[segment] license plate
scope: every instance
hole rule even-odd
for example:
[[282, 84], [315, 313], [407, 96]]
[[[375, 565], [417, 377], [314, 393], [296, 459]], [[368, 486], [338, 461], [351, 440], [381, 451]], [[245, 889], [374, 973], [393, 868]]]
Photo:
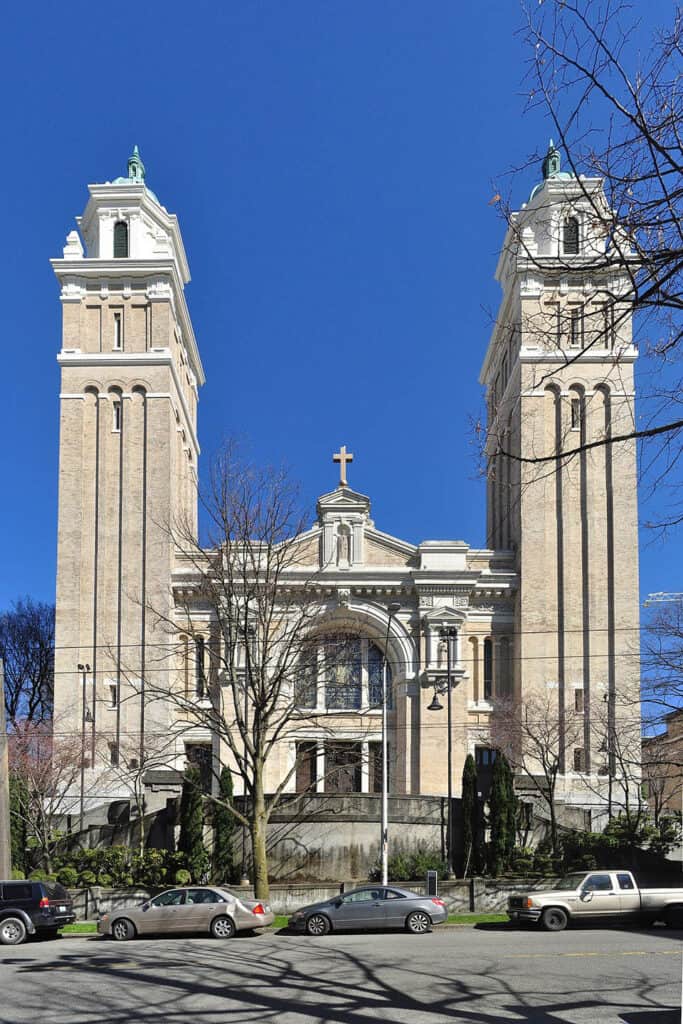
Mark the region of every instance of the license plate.
[[60, 905], [58, 908], [58, 912], [61, 913], [66, 913], [66, 909], [67, 910], [66, 906]]

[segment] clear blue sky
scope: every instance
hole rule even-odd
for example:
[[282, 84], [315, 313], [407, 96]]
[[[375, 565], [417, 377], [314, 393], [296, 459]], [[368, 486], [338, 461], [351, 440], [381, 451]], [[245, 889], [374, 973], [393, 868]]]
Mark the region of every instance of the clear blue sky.
[[[239, 434], [249, 441], [256, 460], [288, 463], [311, 503], [338, 480], [330, 455], [344, 442], [356, 455], [348, 482], [371, 497], [377, 527], [409, 540], [450, 537], [484, 545], [484, 492], [469, 424], [481, 411], [478, 376], [500, 290], [492, 278], [504, 227], [490, 200], [509, 167], [544, 149], [551, 129], [540, 113], [523, 115], [524, 48], [519, 5], [513, 0], [469, 4], [447, 0], [288, 0], [94, 5], [81, 1], [43, 3], [7, 7], [0, 44], [5, 179], [3, 300], [0, 309], [4, 375], [1, 409], [4, 496], [0, 508], [0, 610], [22, 593], [52, 601], [55, 569], [60, 315], [57, 286], [49, 265], [88, 199], [85, 185], [122, 175], [133, 143], [139, 144], [151, 188], [180, 219], [193, 279], [186, 292], [208, 380], [199, 402], [203, 467], [223, 437]], [[642, 547], [642, 590], [679, 589], [680, 538]], [[513, 199], [521, 204], [538, 177], [535, 173], [514, 181]], [[670, 4], [657, 0], [645, 12], [654, 24], [670, 18]]]

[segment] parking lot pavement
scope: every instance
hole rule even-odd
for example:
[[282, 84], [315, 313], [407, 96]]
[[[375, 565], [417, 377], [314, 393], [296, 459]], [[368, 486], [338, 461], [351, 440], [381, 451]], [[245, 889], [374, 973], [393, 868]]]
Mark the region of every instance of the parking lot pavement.
[[419, 937], [398, 933], [331, 935], [321, 939], [272, 933], [220, 941], [207, 938], [148, 938], [119, 943], [97, 937], [37, 942], [15, 947], [0, 947], [2, 994], [0, 1020], [5, 1024], [70, 1024], [148, 1022], [152, 1024], [250, 1022], [353, 1024], [381, 1021], [427, 1024], [464, 1021], [480, 1024], [517, 1021], [542, 1024], [612, 1022], [628, 1024], [671, 1024], [680, 1022], [681, 934], [663, 929], [633, 930], [574, 929], [557, 934], [484, 925], [473, 928], [444, 929]]

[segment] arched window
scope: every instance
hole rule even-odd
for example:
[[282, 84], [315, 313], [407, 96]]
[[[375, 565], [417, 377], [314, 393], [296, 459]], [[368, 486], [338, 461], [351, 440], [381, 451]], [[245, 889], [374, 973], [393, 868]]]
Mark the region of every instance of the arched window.
[[564, 220], [563, 231], [563, 254], [579, 254], [579, 223], [577, 217], [570, 217]]
[[114, 258], [128, 258], [128, 227], [127, 223], [123, 221], [115, 222], [114, 229]]

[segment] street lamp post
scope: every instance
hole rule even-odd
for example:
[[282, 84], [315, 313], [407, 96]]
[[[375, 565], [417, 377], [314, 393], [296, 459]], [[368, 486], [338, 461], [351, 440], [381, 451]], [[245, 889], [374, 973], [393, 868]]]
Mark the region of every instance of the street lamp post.
[[400, 609], [400, 603], [396, 601], [389, 604], [388, 609], [389, 614], [386, 633], [382, 680], [382, 736], [381, 740], [382, 758], [381, 803], [381, 862], [382, 884], [388, 885], [388, 768], [387, 745], [387, 694], [388, 672], [388, 647], [391, 623], [392, 619]]
[[[452, 681], [451, 677], [452, 661], [452, 641], [458, 633], [454, 627], [448, 627], [440, 630], [440, 637], [446, 641], [447, 669], [446, 685], [447, 695], [447, 800], [447, 870], [450, 877], [454, 876], [453, 851], [453, 796], [452, 773]], [[433, 699], [428, 707], [429, 711], [441, 711], [443, 706], [438, 699], [436, 688]]]
[[82, 676], [82, 703], [81, 726], [81, 748], [80, 771], [80, 800], [79, 823], [79, 832], [82, 833], [84, 826], [84, 794], [85, 772], [85, 739], [86, 723], [91, 722], [92, 718], [87, 703], [87, 674], [90, 670], [90, 665], [78, 663], [78, 669]]

